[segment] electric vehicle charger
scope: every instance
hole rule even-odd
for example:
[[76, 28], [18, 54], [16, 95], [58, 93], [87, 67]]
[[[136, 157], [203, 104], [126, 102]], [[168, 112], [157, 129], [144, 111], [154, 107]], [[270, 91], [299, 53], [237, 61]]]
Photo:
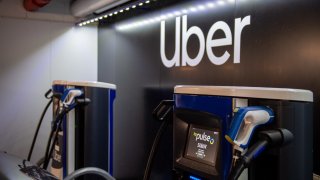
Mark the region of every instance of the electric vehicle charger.
[[[312, 107], [313, 97], [312, 92], [307, 90], [272, 88], [244, 87], [216, 86], [176, 86], [174, 90], [173, 121], [173, 179], [178, 180], [229, 180], [237, 179], [245, 167], [248, 167], [248, 173], [243, 174], [243, 178], [265, 180], [273, 179], [277, 180], [290, 179], [296, 180], [312, 178]], [[234, 154], [239, 159], [234, 161], [234, 166], [232, 166], [232, 158]], [[282, 146], [289, 142], [288, 146]], [[235, 148], [237, 153], [233, 154]], [[269, 172], [265, 173], [267, 167]]]
[[[67, 89], [64, 94], [53, 93], [53, 96], [48, 96], [52, 92], [51, 89], [46, 92], [45, 97], [48, 99], [50, 99], [41, 115], [28, 155], [27, 160], [21, 159], [3, 152], [0, 152], [0, 179], [27, 179], [28, 176], [30, 179], [39, 180], [55, 180], [59, 179], [49, 172], [39, 166], [35, 166], [28, 161], [31, 158], [35, 142], [45, 114], [48, 108], [52, 102], [52, 98], [55, 97], [61, 99], [62, 108], [56, 118], [52, 124], [52, 130], [49, 138], [43, 163], [46, 169], [49, 162], [57, 137], [57, 133], [61, 128], [61, 124], [65, 115], [71, 110], [78, 106], [83, 105], [87, 105], [90, 103], [90, 99], [86, 98], [79, 99], [78, 97], [82, 95], [83, 93], [77, 89]], [[93, 174], [98, 175], [108, 180], [116, 180], [110, 174], [102, 169], [94, 167], [85, 167], [87, 168], [78, 169], [64, 178], [67, 180], [74, 179], [74, 178], [88, 174]], [[50, 143], [53, 138], [53, 144]], [[39, 160], [38, 164], [43, 160]], [[52, 138], [54, 134], [56, 137]]]
[[[51, 172], [56, 176], [61, 178], [64, 177], [78, 169], [85, 167], [97, 167], [113, 174], [114, 160], [114, 125], [113, 111], [114, 107], [114, 101], [116, 97], [116, 85], [102, 82], [80, 81], [72, 81], [56, 80], [52, 82], [52, 87], [53, 93], [57, 93], [61, 94], [61, 99], [65, 90], [72, 88], [81, 90], [84, 94], [81, 98], [83, 97], [91, 99], [90, 105], [76, 107], [65, 116], [63, 121], [61, 130], [58, 137], [56, 149], [54, 149], [52, 157], [53, 157], [52, 163], [50, 167]], [[59, 109], [63, 105], [59, 102], [60, 98], [54, 98], [53, 103], [53, 119], [55, 119], [59, 113]], [[84, 180], [98, 179], [100, 178], [93, 175], [86, 175], [80, 178]]]

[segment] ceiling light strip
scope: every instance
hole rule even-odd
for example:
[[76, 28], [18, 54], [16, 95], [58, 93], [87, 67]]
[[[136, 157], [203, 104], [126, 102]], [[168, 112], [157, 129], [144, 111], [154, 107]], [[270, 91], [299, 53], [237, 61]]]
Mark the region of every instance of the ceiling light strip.
[[131, 4], [127, 6], [121, 8], [113, 11], [109, 11], [108, 13], [104, 13], [104, 14], [98, 17], [95, 17], [85, 20], [82, 21], [76, 24], [79, 26], [84, 26], [97, 21], [105, 19], [112, 16], [119, 15], [122, 13], [126, 12], [124, 11], [129, 11], [131, 9], [135, 9], [137, 8], [155, 1], [158, 1], [156, 0], [145, 0], [141, 1], [135, 2], [135, 4]]
[[204, 3], [197, 5], [193, 5], [186, 8], [185, 8], [171, 12], [165, 13], [158, 16], [146, 19], [139, 21], [134, 22], [122, 25], [120, 25], [116, 27], [118, 30], [122, 30], [129, 29], [157, 22], [171, 18], [175, 18], [175, 17], [188, 14], [193, 13], [200, 11], [210, 10], [217, 7], [218, 6], [222, 6], [226, 4], [227, 3], [234, 4], [235, 2], [235, 0], [221, 0], [215, 1], [217, 0], [213, 0], [211, 1], [207, 1]]

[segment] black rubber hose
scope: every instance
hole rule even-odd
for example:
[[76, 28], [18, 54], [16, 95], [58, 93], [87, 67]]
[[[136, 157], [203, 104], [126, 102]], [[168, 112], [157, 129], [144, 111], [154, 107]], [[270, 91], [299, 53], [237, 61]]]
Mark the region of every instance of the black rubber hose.
[[[48, 141], [46, 147], [45, 156], [44, 157], [44, 161], [42, 162], [45, 162], [47, 158], [47, 156], [49, 152], [50, 147], [52, 140], [53, 135], [54, 133], [54, 129], [51, 129], [51, 130]], [[45, 169], [47, 168], [44, 168], [44, 165], [43, 168]]]
[[60, 129], [63, 121], [63, 119], [60, 119], [58, 123], [58, 126], [57, 126], [55, 131], [54, 134], [53, 142], [52, 142], [49, 153], [47, 154], [46, 155], [43, 166], [44, 169], [47, 169], [49, 162], [51, 158], [51, 156], [53, 152], [53, 150], [57, 141], [59, 132]]
[[45, 108], [42, 113], [39, 121], [37, 127], [35, 134], [33, 138], [33, 139], [28, 155], [27, 160], [30, 161], [33, 151], [34, 147], [38, 134], [40, 128], [43, 121], [45, 115], [47, 111], [53, 100], [52, 97], [50, 100], [45, 107]]
[[48, 141], [47, 146], [46, 144], [46, 149], [44, 159], [44, 163], [43, 168], [46, 169], [45, 166], [44, 166], [48, 158], [50, 159], [49, 152], [51, 145], [52, 139], [54, 138], [52, 138], [54, 134], [54, 133], [58, 128], [59, 130], [59, 125], [57, 125], [57, 123], [61, 123], [62, 119], [66, 113], [67, 111], [65, 108], [62, 112], [58, 113], [54, 121], [53, 122], [53, 126], [52, 126]]
[[238, 180], [239, 177], [243, 171], [246, 167], [244, 163], [238, 163], [235, 167], [235, 168], [231, 173], [230, 178], [229, 176], [229, 180]]
[[[153, 164], [154, 157], [158, 146], [161, 138], [167, 127], [169, 123], [171, 118], [169, 117], [170, 118], [165, 118], [163, 122], [158, 130], [158, 131], [155, 138], [150, 152], [149, 155], [147, 163], [144, 174], [143, 180], [149, 180], [150, 176], [151, 169]], [[171, 111], [172, 108], [171, 107], [169, 111]]]
[[246, 168], [250, 165], [251, 161], [260, 155], [266, 148], [268, 144], [268, 141], [266, 140], [261, 140], [257, 142], [250, 148], [248, 150], [240, 159], [233, 168], [230, 174], [229, 179], [230, 180], [237, 180], [245, 168]]

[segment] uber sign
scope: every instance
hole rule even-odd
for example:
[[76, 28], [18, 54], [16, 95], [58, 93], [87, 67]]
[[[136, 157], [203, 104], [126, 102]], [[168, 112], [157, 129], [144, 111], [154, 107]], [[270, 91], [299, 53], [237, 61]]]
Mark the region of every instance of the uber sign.
[[[203, 58], [206, 48], [207, 55], [209, 59], [213, 64], [218, 65], [222, 65], [229, 59], [230, 55], [228, 51], [225, 51], [223, 55], [218, 57], [213, 53], [212, 48], [217, 47], [223, 46], [232, 45], [232, 34], [229, 25], [223, 21], [219, 21], [213, 24], [209, 30], [206, 39], [201, 29], [197, 26], [193, 26], [187, 29], [187, 15], [182, 16], [182, 45], [180, 40], [181, 28], [181, 17], [176, 17], [175, 30], [175, 52], [172, 59], [168, 59], [165, 52], [165, 21], [161, 21], [161, 37], [160, 48], [161, 58], [163, 63], [166, 67], [170, 68], [174, 66], [197, 66]], [[250, 15], [243, 18], [236, 18], [234, 22], [234, 56], [233, 63], [240, 63], [240, 57], [241, 35], [242, 31], [244, 27], [250, 25], [251, 16]], [[197, 56], [194, 58], [190, 58], [187, 51], [187, 46], [188, 40], [191, 35], [195, 35], [198, 39], [200, 44]], [[213, 35], [219, 30], [222, 30], [225, 36], [224, 38], [217, 39], [213, 39]], [[180, 54], [182, 55], [181, 60], [182, 61], [180, 64]], [[181, 50], [180, 43], [182, 46], [182, 53], [180, 53]]]

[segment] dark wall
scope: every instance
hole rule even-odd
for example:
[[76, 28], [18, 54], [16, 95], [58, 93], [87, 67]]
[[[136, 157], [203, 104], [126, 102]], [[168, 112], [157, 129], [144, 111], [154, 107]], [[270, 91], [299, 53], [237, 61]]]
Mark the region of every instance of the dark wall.
[[[179, 84], [251, 86], [268, 87], [295, 88], [313, 90], [315, 103], [314, 118], [314, 171], [320, 174], [319, 140], [320, 134], [319, 116], [320, 86], [319, 80], [320, 70], [320, 2], [316, 0], [236, 0], [235, 2], [225, 1], [225, 5], [218, 5], [214, 8], [188, 14], [187, 19], [188, 27], [197, 26], [203, 31], [205, 39], [211, 26], [218, 21], [224, 21], [229, 25], [233, 38], [235, 18], [243, 18], [250, 15], [251, 23], [243, 29], [241, 37], [241, 52], [240, 63], [233, 63], [233, 50], [234, 44], [222, 47], [216, 47], [212, 49], [216, 56], [220, 56], [227, 50], [230, 54], [229, 60], [221, 65], [213, 65], [205, 52], [201, 62], [195, 67], [188, 66], [167, 68], [162, 64], [160, 54], [160, 22], [153, 23], [126, 29], [118, 29], [123, 25], [187, 8], [207, 3], [209, 1], [184, 1], [179, 3], [167, 5], [168, 1], [156, 2], [147, 7], [131, 11], [129, 15], [120, 16], [104, 22], [99, 25], [99, 51], [98, 80], [117, 84], [117, 95], [115, 103], [115, 159], [115, 174], [121, 178], [141, 178], [146, 161], [147, 155], [157, 128], [159, 124], [151, 118], [151, 111], [161, 98], [171, 98], [172, 87]], [[166, 55], [170, 59], [175, 51], [175, 18], [166, 19]], [[199, 47], [199, 42], [195, 35], [189, 38], [187, 49], [190, 57], [196, 57]], [[226, 37], [221, 30], [214, 34], [214, 39]], [[152, 8], [159, 5], [161, 8]], [[132, 15], [132, 18], [125, 18]]]

